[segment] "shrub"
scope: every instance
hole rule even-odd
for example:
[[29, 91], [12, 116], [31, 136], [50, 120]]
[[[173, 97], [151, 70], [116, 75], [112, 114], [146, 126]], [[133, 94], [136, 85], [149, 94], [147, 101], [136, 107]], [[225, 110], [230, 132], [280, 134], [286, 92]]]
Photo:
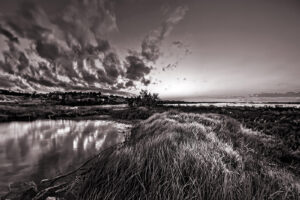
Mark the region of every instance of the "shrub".
[[141, 90], [140, 95], [135, 98], [133, 98], [129, 99], [128, 103], [130, 107], [137, 106], [146, 106], [148, 107], [157, 105], [159, 98], [157, 93], [151, 93], [146, 90]]

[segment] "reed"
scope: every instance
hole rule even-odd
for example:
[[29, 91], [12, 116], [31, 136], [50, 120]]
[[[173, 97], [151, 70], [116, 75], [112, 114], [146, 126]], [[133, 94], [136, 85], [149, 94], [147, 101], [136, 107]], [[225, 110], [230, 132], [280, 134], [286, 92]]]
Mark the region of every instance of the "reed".
[[[299, 181], [292, 172], [273, 163], [268, 157], [275, 147], [276, 138], [246, 129], [239, 123], [231, 118], [215, 114], [189, 114], [174, 112], [167, 112], [159, 114], [155, 114], [146, 120], [141, 122], [133, 128], [131, 134], [122, 146], [100, 155], [90, 169], [88, 173], [77, 182], [78, 193], [78, 199], [88, 199], [92, 200], [101, 199], [185, 199], [263, 199], [299, 199], [300, 189]], [[270, 151], [266, 155], [264, 151]]]

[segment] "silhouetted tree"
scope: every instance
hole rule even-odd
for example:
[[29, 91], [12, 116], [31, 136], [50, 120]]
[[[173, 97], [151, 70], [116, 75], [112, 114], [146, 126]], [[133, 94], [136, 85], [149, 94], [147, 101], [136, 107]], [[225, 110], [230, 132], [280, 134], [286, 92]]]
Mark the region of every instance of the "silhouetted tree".
[[134, 98], [128, 99], [128, 102], [129, 106], [133, 107], [134, 106], [154, 106], [158, 104], [159, 98], [157, 93], [151, 93], [146, 90], [141, 90], [139, 96], [138, 96]]

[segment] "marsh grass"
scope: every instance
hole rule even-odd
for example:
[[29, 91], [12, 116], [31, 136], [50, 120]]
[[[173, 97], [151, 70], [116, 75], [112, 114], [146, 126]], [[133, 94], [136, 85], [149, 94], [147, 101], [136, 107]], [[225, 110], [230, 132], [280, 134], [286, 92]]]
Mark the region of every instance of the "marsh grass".
[[178, 199], [250, 199], [299, 199], [299, 183], [297, 179], [291, 172], [280, 167], [269, 160], [268, 156], [274, 149], [275, 139], [262, 133], [256, 133], [242, 127], [237, 121], [224, 116], [212, 114], [188, 114], [173, 112], [166, 112], [161, 114], [155, 114], [134, 127], [126, 142], [120, 147], [114, 148], [101, 154], [85, 174], [77, 176], [77, 180], [71, 188], [78, 199]]

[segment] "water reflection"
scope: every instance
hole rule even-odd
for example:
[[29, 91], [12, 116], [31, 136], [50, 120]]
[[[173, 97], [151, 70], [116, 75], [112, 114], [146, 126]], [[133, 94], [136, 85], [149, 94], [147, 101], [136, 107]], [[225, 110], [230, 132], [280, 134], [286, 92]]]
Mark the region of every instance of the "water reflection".
[[129, 125], [108, 121], [91, 120], [83, 121], [61, 120], [40, 120], [32, 122], [22, 122], [0, 123], [0, 191], [6, 190], [7, 186], [10, 182], [35, 180], [37, 182], [44, 178], [54, 176], [65, 171], [70, 170], [75, 167], [100, 150], [124, 140], [124, 132], [128, 131], [130, 127]]

